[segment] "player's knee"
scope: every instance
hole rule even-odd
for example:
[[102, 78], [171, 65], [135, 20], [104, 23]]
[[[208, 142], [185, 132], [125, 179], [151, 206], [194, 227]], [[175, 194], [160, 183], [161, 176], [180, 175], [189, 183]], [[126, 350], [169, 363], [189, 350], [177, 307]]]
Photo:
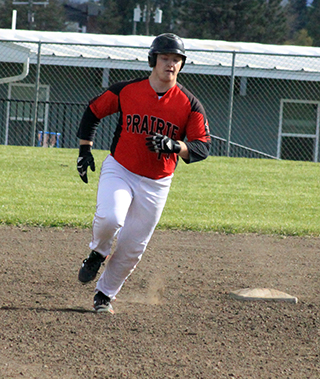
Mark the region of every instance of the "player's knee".
[[97, 226], [102, 230], [106, 231], [110, 231], [113, 233], [122, 227], [122, 224], [118, 218], [114, 215], [107, 215], [103, 216], [95, 214], [94, 224]]

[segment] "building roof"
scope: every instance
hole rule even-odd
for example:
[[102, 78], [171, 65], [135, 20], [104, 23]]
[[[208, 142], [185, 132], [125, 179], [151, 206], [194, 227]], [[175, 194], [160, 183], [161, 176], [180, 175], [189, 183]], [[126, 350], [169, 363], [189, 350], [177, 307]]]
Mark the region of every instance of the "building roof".
[[[187, 60], [183, 72], [220, 75], [230, 75], [233, 61], [235, 56], [235, 75], [243, 76], [320, 81], [320, 48], [284, 45], [273, 45], [267, 44], [206, 40], [183, 38], [187, 55]], [[113, 35], [61, 32], [49, 32], [22, 30], [0, 29], [0, 41], [7, 41], [26, 48], [30, 49], [30, 62], [35, 64], [37, 61], [38, 43], [41, 42], [41, 60], [42, 64], [128, 69], [128, 60], [132, 69], [148, 70], [147, 52], [155, 36], [119, 35]]]

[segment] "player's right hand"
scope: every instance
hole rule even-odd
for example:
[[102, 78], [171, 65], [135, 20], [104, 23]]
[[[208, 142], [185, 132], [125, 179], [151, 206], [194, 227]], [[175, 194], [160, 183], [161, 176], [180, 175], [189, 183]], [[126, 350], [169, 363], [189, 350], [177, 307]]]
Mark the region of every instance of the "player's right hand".
[[168, 136], [157, 133], [152, 133], [152, 134], [146, 137], [146, 145], [150, 151], [158, 153], [165, 153], [167, 154], [174, 153], [178, 154], [181, 150], [181, 145], [176, 141], [168, 137]]
[[79, 156], [77, 160], [77, 169], [81, 179], [84, 181], [82, 182], [88, 183], [87, 172], [88, 167], [89, 165], [91, 169], [94, 173], [95, 169], [95, 165], [94, 158], [91, 152], [91, 146], [89, 145], [80, 145], [79, 152]]

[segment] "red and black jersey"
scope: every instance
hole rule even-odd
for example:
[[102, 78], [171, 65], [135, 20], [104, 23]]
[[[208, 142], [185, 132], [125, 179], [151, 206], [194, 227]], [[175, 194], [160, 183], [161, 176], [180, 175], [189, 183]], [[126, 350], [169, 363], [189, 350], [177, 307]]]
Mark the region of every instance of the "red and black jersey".
[[89, 105], [83, 116], [77, 136], [82, 139], [93, 140], [96, 128], [100, 120], [109, 115], [119, 112], [120, 116], [111, 147], [111, 154], [120, 164], [133, 173], [153, 179], [158, 179], [172, 174], [176, 166], [178, 158], [176, 154], [157, 154], [148, 150], [146, 143], [146, 137], [154, 132], [166, 135], [175, 140], [183, 140], [187, 138], [186, 142], [189, 152], [190, 159], [187, 163], [198, 161], [207, 157], [210, 145], [209, 129], [204, 109], [199, 100], [185, 88], [178, 83], [170, 89], [161, 97], [151, 88], [148, 77], [135, 80], [117, 83], [109, 87], [104, 93], [90, 101]]

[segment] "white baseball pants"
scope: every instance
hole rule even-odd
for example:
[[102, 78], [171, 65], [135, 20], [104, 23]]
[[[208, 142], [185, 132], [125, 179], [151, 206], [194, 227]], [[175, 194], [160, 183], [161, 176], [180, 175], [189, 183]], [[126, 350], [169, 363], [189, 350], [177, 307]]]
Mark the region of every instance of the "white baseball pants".
[[120, 290], [127, 278], [133, 271], [140, 261], [149, 241], [160, 218], [168, 195], [173, 175], [157, 180], [151, 179], [137, 175], [127, 170], [110, 155], [105, 160], [102, 165], [97, 195], [97, 203], [93, 223], [93, 234], [90, 248], [98, 252], [105, 257], [110, 255], [113, 242], [117, 235], [117, 241], [114, 251], [107, 263], [104, 271], [97, 282], [96, 289], [113, 299]]

